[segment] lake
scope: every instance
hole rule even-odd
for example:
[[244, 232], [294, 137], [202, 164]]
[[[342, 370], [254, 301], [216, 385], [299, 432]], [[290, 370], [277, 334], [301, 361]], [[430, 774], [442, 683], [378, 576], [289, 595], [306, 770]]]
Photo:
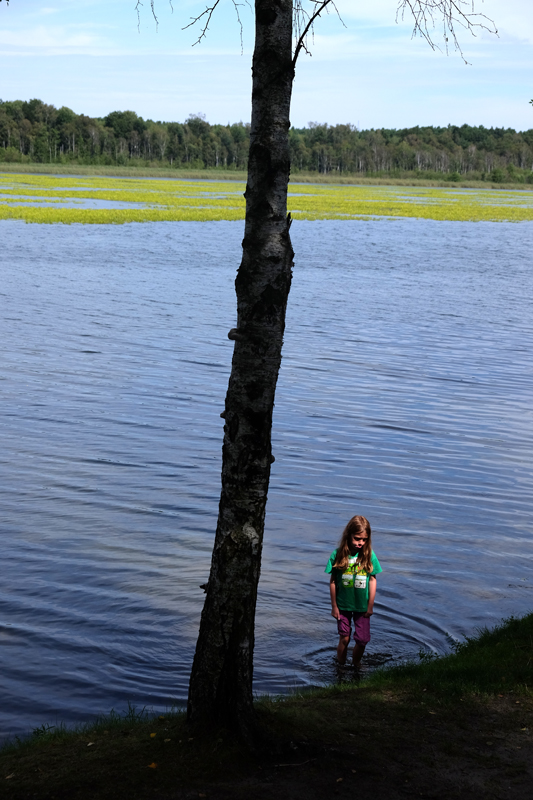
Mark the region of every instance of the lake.
[[[46, 723], [84, 721], [131, 703], [159, 710], [185, 701], [214, 534], [219, 494], [224, 399], [233, 347], [226, 334], [235, 323], [234, 276], [240, 257], [243, 222], [163, 222], [119, 225], [28, 225], [20, 221], [2, 221], [1, 420], [0, 483], [3, 562], [0, 602], [2, 685], [0, 736], [20, 734]], [[372, 522], [374, 547], [382, 565], [366, 669], [428, 651], [442, 653], [481, 626], [533, 610], [532, 365], [533, 223], [449, 222], [397, 218], [377, 221], [295, 221], [291, 230], [297, 257], [274, 417], [273, 466], [258, 605], [255, 662], [255, 690], [276, 694], [336, 679], [333, 660], [337, 640], [324, 567], [348, 518], [362, 512]]]

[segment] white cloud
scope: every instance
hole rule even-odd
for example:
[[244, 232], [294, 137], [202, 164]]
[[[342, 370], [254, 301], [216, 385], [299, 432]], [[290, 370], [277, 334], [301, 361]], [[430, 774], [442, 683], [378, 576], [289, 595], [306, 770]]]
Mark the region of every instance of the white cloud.
[[70, 29], [62, 26], [49, 26], [39, 25], [24, 31], [18, 30], [0, 30], [0, 45], [27, 51], [45, 51], [50, 54], [52, 50], [54, 54], [63, 53], [70, 53], [74, 50], [84, 52], [101, 44], [101, 39], [83, 28]]

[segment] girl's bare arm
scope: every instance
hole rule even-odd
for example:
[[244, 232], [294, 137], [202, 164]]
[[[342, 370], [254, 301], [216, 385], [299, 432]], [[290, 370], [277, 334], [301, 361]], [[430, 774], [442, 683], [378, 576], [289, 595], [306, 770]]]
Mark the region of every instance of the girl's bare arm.
[[369, 576], [369, 597], [368, 601], [367, 610], [364, 617], [370, 617], [373, 613], [373, 609], [375, 598], [377, 585], [376, 576]]
[[336, 601], [336, 586], [334, 580], [333, 573], [330, 578], [330, 593], [331, 603], [332, 609], [331, 614], [335, 619], [339, 619], [340, 613]]

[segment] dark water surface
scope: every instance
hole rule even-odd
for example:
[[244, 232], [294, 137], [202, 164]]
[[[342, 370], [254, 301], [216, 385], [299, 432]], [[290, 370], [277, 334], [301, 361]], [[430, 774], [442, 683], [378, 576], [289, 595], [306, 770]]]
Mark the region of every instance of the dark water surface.
[[[0, 586], [1, 735], [18, 734], [45, 723], [77, 721], [133, 703], [160, 709], [184, 700], [208, 570], [218, 503], [223, 404], [232, 350], [226, 334], [235, 323], [233, 280], [239, 259], [242, 223], [159, 223], [116, 226], [42, 226], [0, 222], [2, 303], [0, 391], [2, 401], [0, 467], [2, 578]], [[274, 693], [333, 679], [334, 620], [330, 618], [325, 564], [348, 517], [362, 512], [373, 522], [375, 550], [382, 564], [369, 662], [416, 655], [421, 648], [441, 652], [480, 626], [533, 609], [532, 485], [532, 275], [533, 225], [396, 220], [375, 222], [295, 222], [292, 229], [297, 257], [274, 421], [274, 455], [257, 623], [256, 689]]]

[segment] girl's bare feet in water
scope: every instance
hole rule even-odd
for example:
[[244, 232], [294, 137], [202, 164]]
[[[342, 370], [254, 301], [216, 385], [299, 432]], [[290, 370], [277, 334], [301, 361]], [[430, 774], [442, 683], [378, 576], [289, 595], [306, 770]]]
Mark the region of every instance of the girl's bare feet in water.
[[358, 643], [357, 642], [354, 646], [352, 658], [353, 667], [356, 669], [360, 669], [361, 665], [361, 660], [364, 653], [366, 645]]
[[355, 668], [350, 660], [350, 662], [345, 661], [343, 664], [336, 656], [334, 659], [334, 664], [338, 672], [342, 674], [343, 673], [350, 672]]

